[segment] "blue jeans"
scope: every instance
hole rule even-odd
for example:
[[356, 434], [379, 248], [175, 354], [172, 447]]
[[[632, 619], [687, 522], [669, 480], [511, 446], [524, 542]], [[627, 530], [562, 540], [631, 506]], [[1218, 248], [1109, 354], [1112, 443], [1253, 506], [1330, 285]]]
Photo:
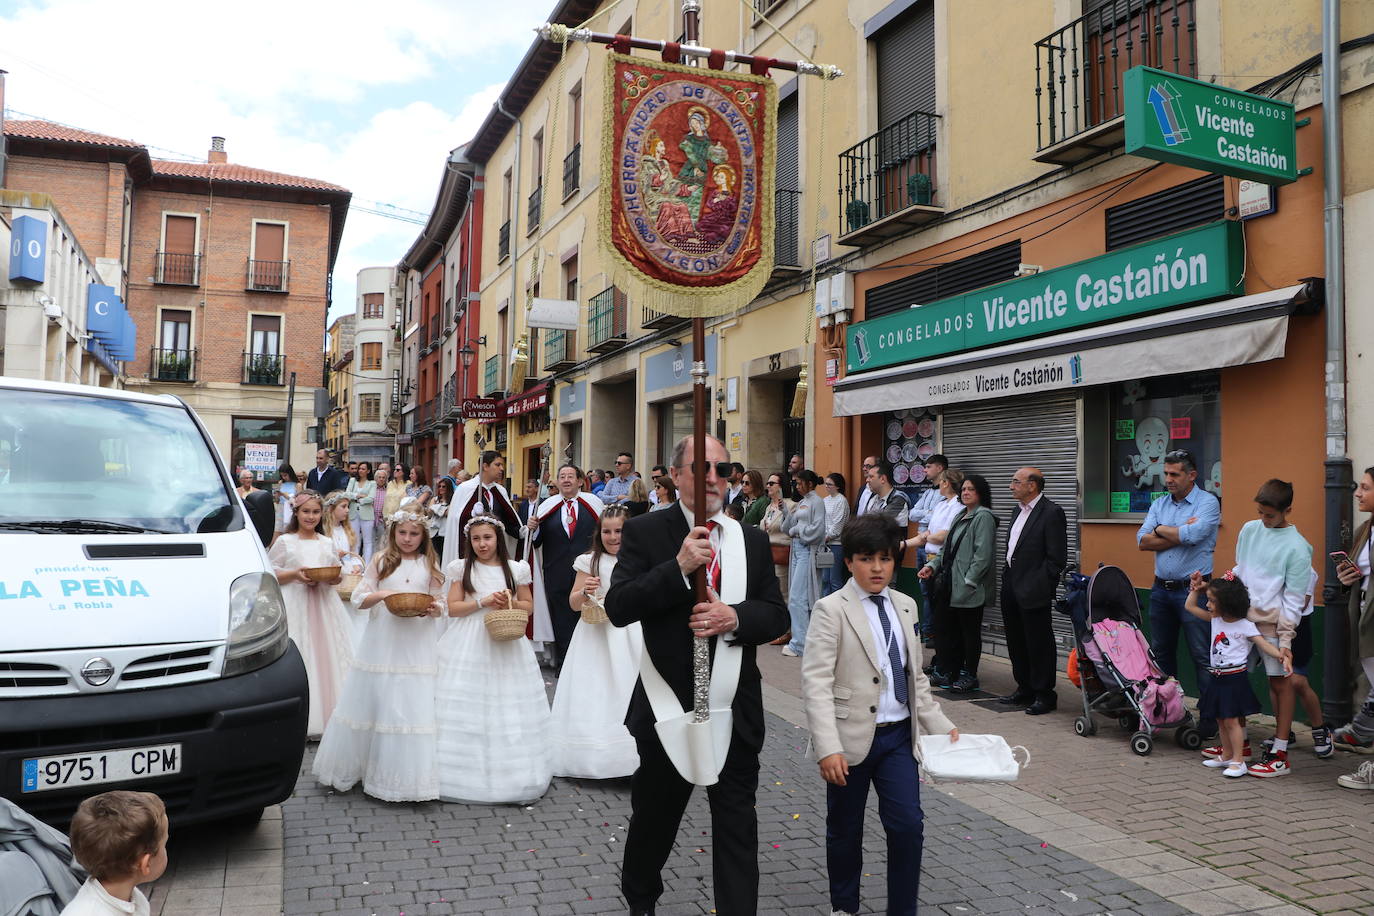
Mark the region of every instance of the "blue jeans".
[[[1152, 587], [1149, 610], [1151, 629], [1150, 646], [1160, 667], [1166, 674], [1176, 677], [1178, 672], [1178, 643], [1181, 630], [1186, 640], [1188, 654], [1192, 657], [1200, 698], [1210, 689], [1211, 676], [1209, 670], [1211, 628], [1209, 622], [1195, 617], [1184, 608], [1188, 594], [1188, 589], [1168, 590], [1157, 584]], [[1216, 732], [1216, 721], [1202, 720], [1198, 726], [1205, 736]], [[1207, 605], [1205, 593], [1200, 596], [1200, 605], [1205, 609]]]
[[787, 644], [791, 650], [799, 654], [803, 652], [806, 632], [812, 607], [816, 599], [815, 590], [815, 572], [812, 556], [813, 549], [793, 539], [790, 550], [788, 607], [791, 621], [792, 640]]
[[825, 597], [840, 589], [847, 579], [847, 571], [843, 559], [843, 549], [841, 545], [837, 544], [827, 546], [834, 558], [833, 566], [824, 571], [821, 597]]
[[916, 914], [923, 847], [923, 821], [917, 763], [913, 754], [910, 720], [878, 728], [866, 759], [850, 767], [845, 787], [827, 784], [826, 848], [832, 909], [857, 913], [860, 905], [859, 889], [863, 865], [864, 816], [870, 781], [877, 790], [879, 815], [887, 840], [887, 914]]
[[[918, 635], [925, 639], [933, 635], [934, 614], [930, 579], [917, 579], [922, 596], [921, 611], [918, 620]], [[918, 549], [916, 555], [917, 571], [924, 567], [929, 558], [924, 549]]]

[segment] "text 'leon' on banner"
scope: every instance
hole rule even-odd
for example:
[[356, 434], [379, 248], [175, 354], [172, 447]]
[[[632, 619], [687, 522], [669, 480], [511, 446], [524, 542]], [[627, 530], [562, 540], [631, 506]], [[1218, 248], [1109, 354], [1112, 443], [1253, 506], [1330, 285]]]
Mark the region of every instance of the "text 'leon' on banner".
[[602, 241], [614, 261], [614, 284], [651, 310], [683, 317], [707, 317], [727, 313], [748, 304], [768, 281], [773, 265], [773, 181], [776, 104], [776, 85], [766, 77], [693, 68], [610, 54], [603, 139], [603, 175], [614, 176], [600, 216]]

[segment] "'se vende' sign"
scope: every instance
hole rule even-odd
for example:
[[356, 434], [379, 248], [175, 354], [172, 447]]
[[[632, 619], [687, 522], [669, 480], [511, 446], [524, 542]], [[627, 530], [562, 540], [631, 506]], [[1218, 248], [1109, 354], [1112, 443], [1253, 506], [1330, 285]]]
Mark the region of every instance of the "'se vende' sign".
[[847, 333], [847, 370], [860, 372], [1121, 319], [1186, 304], [1240, 294], [1243, 284], [1243, 253], [1238, 222], [1221, 221], [1077, 263], [898, 312], [849, 326]]
[[1235, 90], [1138, 65], [1124, 74], [1125, 150], [1128, 154], [1271, 184], [1293, 183], [1297, 177], [1295, 116], [1293, 104]]

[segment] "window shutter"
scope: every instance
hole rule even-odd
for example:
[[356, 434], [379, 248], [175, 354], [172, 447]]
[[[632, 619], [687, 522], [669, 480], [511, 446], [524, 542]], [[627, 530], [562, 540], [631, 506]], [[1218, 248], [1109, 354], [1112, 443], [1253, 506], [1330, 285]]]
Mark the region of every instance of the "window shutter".
[[1016, 240], [922, 272], [870, 289], [865, 296], [865, 320], [901, 311], [915, 304], [925, 304], [995, 284], [1013, 278], [1020, 264], [1021, 252], [1020, 240]]
[[916, 111], [935, 113], [936, 101], [934, 52], [934, 3], [930, 0], [920, 0], [913, 7], [874, 36], [877, 65], [877, 111], [879, 129], [887, 127]]
[[799, 122], [798, 93], [794, 93], [779, 102], [776, 135], [776, 189], [781, 190], [800, 190], [799, 165]]
[[281, 224], [267, 223], [257, 223], [256, 228], [256, 234], [254, 252], [254, 259], [258, 261], [285, 261], [285, 226]]
[[196, 221], [195, 217], [168, 215], [165, 218], [164, 237], [164, 252], [178, 254], [194, 254], [196, 249]]
[[1106, 236], [1106, 249], [1110, 251], [1225, 218], [1225, 179], [1220, 175], [1209, 175], [1105, 210]]

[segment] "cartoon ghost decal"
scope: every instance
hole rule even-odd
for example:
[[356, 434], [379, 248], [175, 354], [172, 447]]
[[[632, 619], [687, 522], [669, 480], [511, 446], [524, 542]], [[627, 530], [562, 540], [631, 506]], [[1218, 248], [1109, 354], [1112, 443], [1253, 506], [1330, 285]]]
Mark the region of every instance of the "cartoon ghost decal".
[[1138, 455], [1131, 456], [1129, 464], [1121, 469], [1124, 476], [1136, 479], [1136, 488], [1144, 490], [1162, 490], [1164, 486], [1164, 475], [1163, 458], [1168, 450], [1169, 438], [1168, 426], [1164, 420], [1152, 416], [1141, 420], [1135, 427]]

